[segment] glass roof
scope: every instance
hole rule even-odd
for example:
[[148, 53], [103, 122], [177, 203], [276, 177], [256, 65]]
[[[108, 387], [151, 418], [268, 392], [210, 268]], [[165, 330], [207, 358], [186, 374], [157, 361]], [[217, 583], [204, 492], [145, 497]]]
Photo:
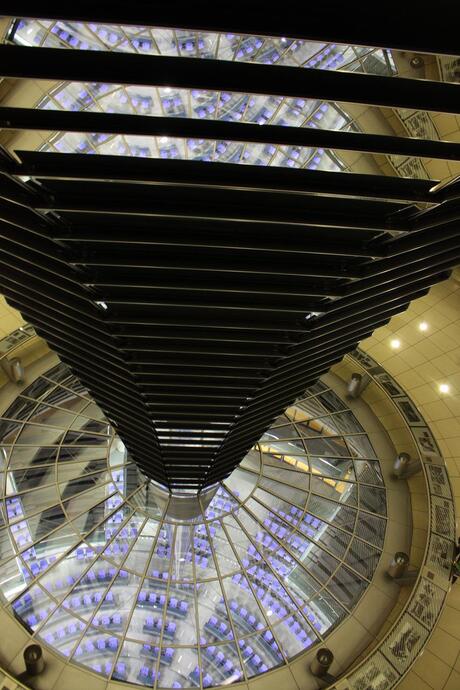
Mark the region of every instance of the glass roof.
[[[9, 37], [19, 44], [81, 50], [107, 50], [156, 55], [239, 61], [333, 70], [338, 69], [393, 76], [396, 71], [390, 51], [383, 49], [322, 43], [293, 39], [192, 31], [176, 29], [134, 27], [19, 19], [14, 24]], [[102, 83], [72, 83], [59, 84], [38, 103], [39, 108], [78, 111], [82, 110], [170, 117], [182, 117], [348, 131], [359, 131], [359, 127], [339, 104], [319, 100], [209, 91], [117, 85]], [[60, 133], [51, 135], [42, 150], [196, 160], [334, 171], [345, 170], [347, 166], [336, 152], [319, 148], [238, 142], [104, 134]]]
[[365, 431], [343, 401], [320, 381], [278, 419], [227, 480], [202, 495], [194, 513], [185, 519], [176, 512], [178, 497], [169, 497], [141, 475], [100, 410], [65, 365], [61, 364], [36, 380], [20, 394], [0, 420], [0, 475], [2, 482], [0, 521], [0, 587], [12, 611], [37, 638], [69, 659], [105, 676], [142, 685], [168, 688], [207, 687], [249, 678], [282, 664], [311, 646], [320, 643], [354, 608], [372, 578], [383, 548], [386, 525], [386, 495], [379, 463]]

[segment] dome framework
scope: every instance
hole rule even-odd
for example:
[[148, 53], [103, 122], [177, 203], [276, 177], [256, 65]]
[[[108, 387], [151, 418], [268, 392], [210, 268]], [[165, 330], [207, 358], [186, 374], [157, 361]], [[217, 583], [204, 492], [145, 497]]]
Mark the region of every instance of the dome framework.
[[378, 460], [361, 425], [334, 392], [320, 382], [282, 416], [207, 503], [203, 498], [201, 515], [189, 520], [178, 520], [151, 481], [141, 475], [99, 410], [66, 366], [59, 365], [26, 388], [2, 418], [2, 443], [5, 526], [1, 529], [2, 559], [2, 589], [17, 617], [42, 641], [71, 659], [107, 676], [158, 687], [206, 687], [252, 677], [279, 665], [325, 638], [353, 610], [373, 576], [385, 539], [386, 513], [385, 490]]

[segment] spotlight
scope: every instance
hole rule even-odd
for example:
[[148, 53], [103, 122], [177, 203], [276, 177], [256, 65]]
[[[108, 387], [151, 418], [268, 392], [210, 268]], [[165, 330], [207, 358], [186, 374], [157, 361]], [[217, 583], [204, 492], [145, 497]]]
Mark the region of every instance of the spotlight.
[[445, 394], [447, 394], [448, 393], [450, 389], [449, 385], [445, 383], [441, 383], [438, 388], [440, 393]]
[[428, 323], [424, 321], [423, 321], [419, 323], [418, 327], [421, 332], [424, 332], [428, 330]]
[[390, 347], [393, 349], [399, 349], [401, 345], [401, 341], [398, 339], [392, 339], [390, 342]]

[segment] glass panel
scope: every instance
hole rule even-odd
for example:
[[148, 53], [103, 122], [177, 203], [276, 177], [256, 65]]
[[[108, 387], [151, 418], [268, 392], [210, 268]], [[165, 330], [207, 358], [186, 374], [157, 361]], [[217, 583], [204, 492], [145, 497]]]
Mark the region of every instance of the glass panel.
[[158, 527], [158, 523], [149, 519], [139, 533], [137, 525], [130, 524], [129, 529], [130, 536], [134, 539], [134, 543], [129, 554], [126, 559], [124, 565], [126, 569], [142, 574], [150, 561], [153, 547], [155, 543]]
[[[216, 562], [218, 568], [221, 576], [224, 576], [232, 572], [239, 570], [239, 565], [236, 559], [232, 548], [225, 533], [221, 527], [221, 523], [216, 521], [210, 527], [210, 535], [212, 536], [212, 540]], [[212, 535], [211, 527], [215, 529], [215, 533]], [[197, 568], [197, 576], [199, 576], [199, 571]]]
[[[47, 380], [31, 392], [61, 407], [57, 409], [27, 399], [14, 409], [25, 418], [33, 410], [34, 420], [61, 423], [63, 428], [34, 426], [34, 433], [46, 445], [4, 445], [0, 459], [11, 462], [6, 475], [7, 497], [0, 512], [0, 557], [2, 569], [1, 588], [26, 626], [65, 655], [107, 677], [158, 687], [227, 684], [265, 672], [318, 641], [339, 623], [359, 599], [377, 567], [385, 534], [386, 497], [380, 467], [364, 432], [344, 403], [321, 384], [309, 389], [312, 394], [285, 413], [299, 420], [295, 426], [282, 416], [274, 433], [270, 429], [261, 441], [262, 454], [254, 447], [206, 506], [203, 497], [203, 517], [185, 524], [176, 519], [157, 520], [163, 510], [117, 437], [96, 435], [109, 429], [100, 410], [89, 400], [72, 393], [71, 388], [85, 391], [67, 369], [59, 366], [50, 374], [70, 388], [49, 389]], [[68, 420], [70, 427], [57, 457], [57, 446]], [[311, 456], [306, 455], [298, 430], [308, 436], [306, 443]]]
[[365, 513], [361, 511], [359, 517], [356, 527], [356, 534], [360, 537], [380, 548], [383, 548], [386, 528], [386, 520], [382, 518]]
[[293, 656], [310, 647], [317, 642], [318, 638], [313, 629], [308, 627], [303, 618], [298, 615], [292, 615], [283, 621], [278, 623], [274, 626], [273, 631], [277, 638], [285, 655], [289, 657]]
[[93, 670], [105, 677], [110, 677], [120, 641], [115, 635], [109, 635], [101, 633], [98, 629], [90, 627], [73, 653], [73, 660], [84, 664]]
[[369, 440], [366, 435], [362, 434], [362, 435], [347, 436], [346, 440], [350, 453], [353, 457], [364, 458], [375, 458], [375, 452]]
[[203, 683], [204, 687], [215, 685], [228, 684], [242, 679], [243, 675], [237, 649], [235, 643], [213, 646], [202, 647], [201, 652]]
[[291, 486], [285, 485], [270, 479], [261, 478], [258, 484], [263, 488], [270, 490], [277, 495], [289, 502], [300, 506], [304, 506], [307, 500], [307, 493], [306, 493], [300, 489], [297, 489]]
[[57, 446], [25, 446], [15, 445], [11, 452], [9, 464], [9, 469], [24, 468], [45, 464], [54, 464], [58, 450]]
[[376, 568], [381, 555], [380, 551], [369, 545], [362, 542], [358, 539], [353, 539], [346, 557], [346, 563], [366, 578], [371, 579]]
[[386, 515], [386, 494], [385, 489], [382, 488], [372, 487], [361, 485], [359, 491], [359, 502], [360, 508], [382, 515]]
[[328, 584], [328, 589], [346, 608], [350, 609], [355, 605], [362, 594], [366, 586], [366, 582], [343, 566], [341, 566]]
[[365, 483], [377, 485], [381, 485], [384, 483], [379, 463], [375, 461], [374, 462], [363, 460], [355, 460], [354, 462], [357, 480]]

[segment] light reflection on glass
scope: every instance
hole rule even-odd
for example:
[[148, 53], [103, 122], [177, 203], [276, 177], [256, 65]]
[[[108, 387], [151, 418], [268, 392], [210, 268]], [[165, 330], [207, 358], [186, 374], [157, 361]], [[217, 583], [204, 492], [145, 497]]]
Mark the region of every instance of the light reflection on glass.
[[[168, 515], [168, 501], [141, 475], [110, 427], [101, 421], [103, 416], [65, 366], [60, 364], [21, 393], [1, 420], [3, 435], [2, 469], [5, 479], [0, 528], [1, 589], [23, 624], [67, 658], [110, 678], [161, 687], [210, 686], [249, 678], [267, 671], [322, 640], [354, 607], [372, 578], [381, 554], [385, 532], [386, 497], [380, 467], [366, 433], [335, 393], [319, 382], [281, 416], [229, 478], [207, 499], [203, 497], [198, 516], [188, 521]], [[19, 442], [15, 446], [12, 422]], [[25, 435], [30, 443], [20, 445]]]

